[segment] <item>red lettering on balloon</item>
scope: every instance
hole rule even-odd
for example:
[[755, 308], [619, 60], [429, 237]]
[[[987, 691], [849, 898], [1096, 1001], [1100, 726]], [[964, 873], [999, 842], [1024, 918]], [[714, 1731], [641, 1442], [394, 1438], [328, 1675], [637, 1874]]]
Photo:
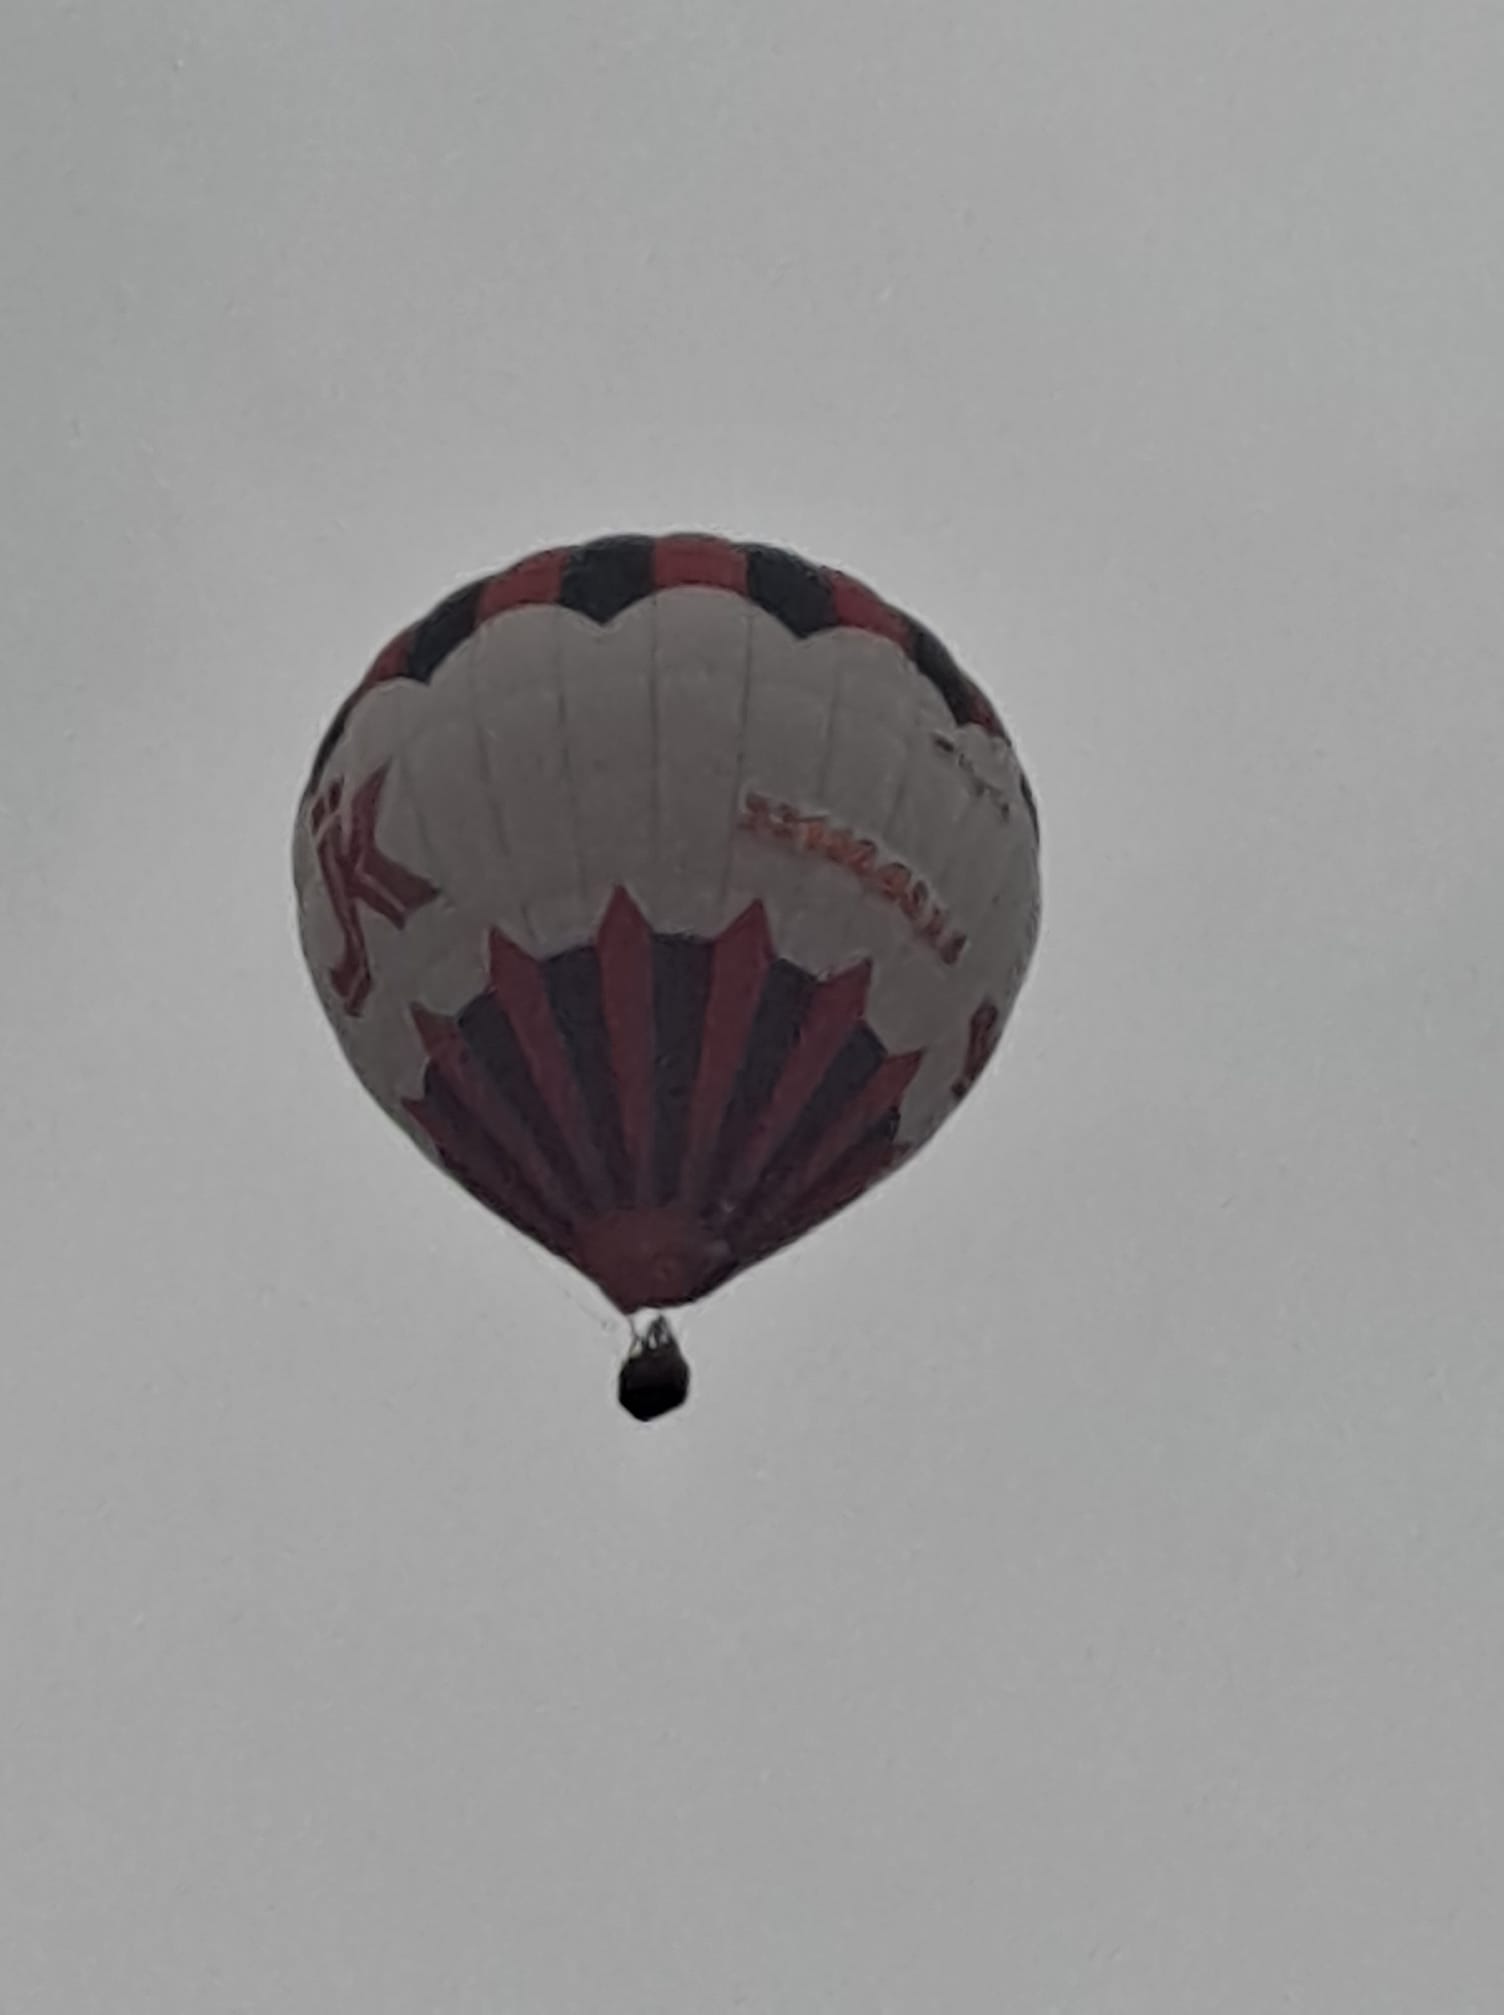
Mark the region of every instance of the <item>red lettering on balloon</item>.
[[373, 980], [362, 912], [367, 909], [399, 929], [413, 913], [435, 899], [439, 892], [434, 886], [381, 851], [376, 838], [377, 813], [387, 773], [383, 767], [355, 790], [346, 809], [342, 804], [343, 785], [337, 780], [316, 801], [310, 813], [316, 854], [331, 906], [344, 941], [341, 958], [329, 971], [330, 983], [348, 1014], [359, 1016], [370, 994]]
[[945, 965], [956, 965], [968, 942], [964, 933], [951, 930], [949, 915], [934, 896], [928, 884], [903, 862], [880, 857], [876, 843], [832, 822], [823, 814], [806, 813], [785, 802], [773, 802], [759, 792], [747, 791], [738, 818], [739, 830], [826, 860], [846, 870], [867, 889], [898, 908]]
[[959, 1101], [969, 1092], [994, 1052], [1001, 1033], [1001, 1013], [995, 1001], [985, 998], [974, 1011], [969, 1025], [967, 1046], [961, 1070], [951, 1086], [952, 1096]]

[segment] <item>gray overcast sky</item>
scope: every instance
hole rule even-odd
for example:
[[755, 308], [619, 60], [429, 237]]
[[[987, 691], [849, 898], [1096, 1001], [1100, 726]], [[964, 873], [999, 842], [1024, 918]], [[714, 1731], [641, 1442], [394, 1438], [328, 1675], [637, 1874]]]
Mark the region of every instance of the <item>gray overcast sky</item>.
[[[1496, 2015], [1504, 1993], [1504, 1380], [1499, 1299], [1504, 1162], [1504, 373], [1504, 15], [1492, 0], [970, 0], [440, 4], [29, 0], [0, 30], [6, 735], [2, 739], [5, 1341], [0, 1361], [0, 2012], [15, 2015], [1275, 2015]], [[698, 1389], [687, 1414], [643, 1432], [613, 1405], [619, 1324], [423, 1165], [344, 1070], [297, 959], [287, 858], [293, 807], [317, 733], [378, 644], [455, 582], [548, 541], [688, 524], [800, 545], [918, 609], [995, 694], [1038, 787], [1046, 839], [1043, 949], [998, 1066], [930, 1153], [819, 1237], [734, 1286], [685, 1323]]]

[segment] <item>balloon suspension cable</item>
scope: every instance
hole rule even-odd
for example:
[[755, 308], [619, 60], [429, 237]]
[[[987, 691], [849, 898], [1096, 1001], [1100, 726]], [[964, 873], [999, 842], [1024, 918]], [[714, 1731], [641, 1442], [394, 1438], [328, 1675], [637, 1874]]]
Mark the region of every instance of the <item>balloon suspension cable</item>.
[[[614, 1351], [619, 1334], [614, 1322], [599, 1307], [591, 1305], [564, 1272], [558, 1271], [539, 1253], [533, 1250], [525, 1240], [519, 1240], [518, 1248], [538, 1271], [547, 1276], [553, 1286], [596, 1328], [611, 1338]], [[565, 1263], [561, 1261], [556, 1264], [562, 1269]]]
[[629, 1355], [641, 1355], [661, 1347], [666, 1343], [677, 1347], [678, 1341], [677, 1331], [662, 1311], [655, 1311], [646, 1317], [645, 1326], [639, 1326], [640, 1314], [628, 1317], [631, 1342]]

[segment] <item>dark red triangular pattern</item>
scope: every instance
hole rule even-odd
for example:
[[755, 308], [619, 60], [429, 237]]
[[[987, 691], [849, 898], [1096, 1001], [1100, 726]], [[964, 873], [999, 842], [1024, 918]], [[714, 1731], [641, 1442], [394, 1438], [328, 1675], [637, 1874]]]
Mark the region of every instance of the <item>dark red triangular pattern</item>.
[[[540, 962], [497, 930], [490, 935], [491, 987], [454, 1018], [412, 1010], [427, 1058], [422, 1094], [405, 1105], [450, 1171], [490, 1209], [588, 1272], [624, 1310], [690, 1301], [845, 1206], [902, 1158], [896, 1139], [900, 1105], [922, 1053], [889, 1056], [864, 1020], [871, 974], [865, 962], [819, 981], [775, 957], [766, 914], [755, 902], [713, 940], [657, 939], [629, 893], [616, 890], [591, 943]], [[601, 1008], [561, 1029], [557, 1003], [597, 998], [581, 981], [580, 959], [589, 958]], [[658, 1024], [674, 1027], [685, 1054], [659, 1055]], [[568, 964], [572, 990], [551, 980]]]

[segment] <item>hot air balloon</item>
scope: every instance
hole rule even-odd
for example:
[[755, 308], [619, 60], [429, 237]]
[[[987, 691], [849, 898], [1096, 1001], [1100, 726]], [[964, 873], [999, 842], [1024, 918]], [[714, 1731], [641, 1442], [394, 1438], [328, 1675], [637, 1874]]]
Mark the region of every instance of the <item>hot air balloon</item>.
[[[1040, 925], [1039, 833], [1034, 797], [992, 705], [931, 631], [850, 576], [772, 546], [681, 534], [614, 536], [536, 553], [455, 591], [383, 649], [324, 734], [297, 812], [293, 855], [302, 947], [320, 1001], [355, 1075], [418, 1147], [493, 1213], [587, 1276], [625, 1316], [687, 1305], [820, 1225], [898, 1168], [964, 1100], [994, 1051], [1030, 964]], [[688, 1367], [659, 1315], [622, 1365], [618, 1396], [641, 1419], [672, 1409], [688, 1391]]]

